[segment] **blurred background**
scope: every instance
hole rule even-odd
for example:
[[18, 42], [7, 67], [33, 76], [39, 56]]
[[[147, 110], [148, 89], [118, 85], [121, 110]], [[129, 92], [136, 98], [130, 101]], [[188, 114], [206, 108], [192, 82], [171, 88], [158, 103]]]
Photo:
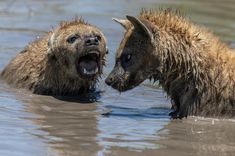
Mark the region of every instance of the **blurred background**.
[[[184, 16], [196, 24], [206, 27], [230, 46], [235, 48], [235, 0], [229, 0], [115, 0], [72, 0], [68, 1], [62, 0], [0, 0], [0, 71], [20, 51], [29, 43], [36, 39], [41, 37], [58, 25], [61, 20], [70, 20], [76, 16], [80, 16], [90, 23], [99, 27], [104, 33], [107, 39], [110, 52], [107, 59], [107, 66], [104, 70], [104, 75], [98, 86], [99, 90], [103, 91], [98, 97], [98, 101], [93, 103], [80, 103], [76, 101], [67, 101], [59, 100], [49, 96], [34, 95], [24, 90], [16, 89], [10, 87], [4, 83], [0, 81], [0, 155], [9, 156], [52, 156], [59, 155], [68, 156], [99, 155], [124, 155], [164, 155], [187, 156], [202, 155], [213, 156], [220, 155], [227, 156], [234, 155], [235, 149], [235, 120], [208, 119], [196, 117], [191, 117], [186, 120], [170, 120], [168, 115], [170, 111], [170, 101], [162, 90], [148, 81], [133, 90], [121, 94], [104, 84], [103, 80], [111, 70], [114, 64], [115, 52], [124, 34], [124, 28], [112, 21], [111, 17], [123, 18], [127, 15], [137, 15], [142, 8], [156, 9], [161, 8], [171, 8], [179, 10]], [[101, 115], [108, 111], [108, 115]]]

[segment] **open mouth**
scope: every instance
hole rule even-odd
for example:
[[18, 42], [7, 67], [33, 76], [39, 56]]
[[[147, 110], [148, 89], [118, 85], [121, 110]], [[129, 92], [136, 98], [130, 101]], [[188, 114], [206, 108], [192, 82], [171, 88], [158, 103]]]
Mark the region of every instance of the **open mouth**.
[[76, 60], [76, 68], [78, 72], [81, 76], [81, 77], [85, 79], [89, 79], [93, 78], [98, 74], [99, 70], [99, 52], [97, 51], [92, 51], [80, 57]]

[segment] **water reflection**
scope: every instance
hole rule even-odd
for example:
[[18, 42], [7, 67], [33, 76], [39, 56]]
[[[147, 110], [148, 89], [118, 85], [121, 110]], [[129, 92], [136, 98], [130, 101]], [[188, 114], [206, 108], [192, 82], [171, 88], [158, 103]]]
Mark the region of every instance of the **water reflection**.
[[[145, 91], [149, 95], [148, 99], [151, 104], [142, 108], [133, 108], [126, 106], [118, 106], [119, 102], [114, 100], [112, 104], [102, 104], [102, 102], [90, 103], [69, 102], [56, 99], [54, 97], [46, 96], [33, 95], [26, 91], [22, 90], [16, 90], [2, 84], [0, 93], [1, 113], [2, 140], [6, 140], [2, 143], [2, 153], [13, 155], [12, 148], [17, 149], [17, 155], [28, 155], [35, 152], [51, 155], [129, 155], [129, 153], [140, 155], [144, 153], [148, 155], [155, 155], [153, 154], [166, 155], [170, 154], [179, 155], [221, 155], [226, 156], [233, 155], [235, 150], [234, 146], [235, 138], [234, 132], [235, 128], [234, 124], [234, 120], [207, 119], [192, 117], [185, 120], [170, 120], [167, 114], [171, 111], [167, 108], [152, 107], [153, 100], [154, 96], [150, 96], [153, 91], [147, 87]], [[144, 104], [149, 103], [146, 101], [132, 98], [134, 104], [139, 105], [140, 100]], [[166, 100], [155, 98], [155, 103], [161, 103]], [[138, 88], [134, 92], [125, 94], [141, 94]], [[104, 96], [104, 103], [110, 96]], [[31, 148], [27, 148], [29, 143]], [[102, 115], [104, 111], [106, 115]]]
[[[38, 118], [30, 119], [34, 123], [40, 127], [37, 129], [46, 133], [33, 134], [48, 143], [51, 148], [56, 149], [56, 153], [62, 155], [66, 154], [73, 155], [79, 154], [86, 155], [94, 155], [100, 151], [113, 151], [110, 149], [119, 147], [128, 150], [141, 151], [147, 149], [156, 149], [160, 147], [160, 145], [153, 142], [160, 139], [157, 133], [160, 130], [168, 123], [169, 119], [168, 114], [170, 110], [163, 108], [149, 108], [143, 109], [119, 107], [111, 105], [104, 106], [99, 103], [82, 103], [63, 101], [55, 99], [49, 96], [44, 96], [32, 95], [23, 101], [26, 107], [24, 108], [29, 112], [36, 114]], [[106, 110], [111, 110], [107, 115], [102, 115]], [[137, 100], [133, 102], [140, 101]]]
[[[22, 103], [22, 101], [17, 99], [14, 94], [14, 91], [7, 86], [0, 83], [0, 120], [0, 155], [21, 156], [30, 155], [35, 152], [35, 156], [43, 155], [47, 155], [47, 153], [51, 153], [51, 149], [46, 146], [43, 142], [43, 140], [30, 134], [35, 133], [39, 133], [42, 135], [46, 134], [39, 130], [40, 126], [32, 123], [24, 119], [28, 118], [32, 119], [37, 118], [36, 114], [29, 112], [25, 112], [24, 106]], [[30, 144], [30, 149], [29, 147]]]
[[31, 119], [34, 124], [39, 125], [38, 130], [46, 132], [42, 134], [34, 133], [32, 134], [43, 140], [52, 148], [55, 149], [56, 153], [60, 155], [95, 155], [100, 148], [96, 141], [96, 137], [98, 132], [97, 127], [97, 121], [96, 104], [94, 103], [88, 103], [84, 104], [75, 102], [67, 102], [55, 99], [52, 97], [38, 96], [32, 95], [32, 97], [24, 101], [27, 106], [26, 110], [35, 114], [38, 116], [36, 119]]
[[151, 108], [145, 110], [141, 110], [121, 108], [112, 107], [112, 111], [109, 116], [103, 117], [99, 117], [98, 128], [100, 132], [97, 137], [99, 144], [103, 146], [106, 152], [113, 147], [119, 147], [126, 148], [132, 150], [141, 151], [145, 149], [155, 149], [159, 148], [159, 145], [154, 143], [153, 141], [159, 140], [159, 135], [158, 137], [157, 132], [163, 128], [168, 122], [169, 118], [167, 115], [169, 111], [168, 109], [164, 110], [165, 109]]
[[[30, 94], [28, 91], [22, 90], [16, 90], [8, 87], [4, 88], [2, 84], [1, 92], [2, 90], [1, 97], [5, 102], [4, 93], [9, 92], [5, 96], [17, 99], [13, 101], [15, 107], [18, 102], [21, 109], [16, 111], [22, 112], [22, 116], [16, 116], [17, 122], [22, 121], [24, 126], [20, 126], [23, 130], [27, 124], [31, 128], [26, 133], [28, 137], [33, 138], [41, 144], [41, 150], [46, 150], [46, 154], [61, 155], [89, 155], [104, 154], [112, 151], [113, 148], [122, 148], [128, 151], [142, 151], [148, 149], [154, 150], [160, 147], [160, 144], [156, 144], [155, 141], [160, 139], [157, 133], [169, 122], [168, 114], [170, 110], [165, 108], [158, 108], [152, 107], [144, 109], [128, 108], [111, 105], [103, 106], [100, 102], [96, 103], [83, 103], [63, 101], [50, 96], [43, 96]], [[110, 110], [107, 117], [107, 115], [102, 115], [105, 110]], [[13, 138], [14, 141], [19, 134], [15, 134]], [[140, 101], [137, 99], [134, 103], [138, 103]], [[34, 145], [30, 150], [34, 150]], [[25, 136], [19, 135], [24, 138]]]
[[197, 156], [206, 155], [217, 156], [215, 155], [224, 156], [230, 156], [234, 155], [235, 147], [234, 148], [235, 137], [234, 133], [235, 128], [234, 124], [235, 120], [231, 121], [226, 120], [212, 119], [195, 117], [191, 117], [186, 120], [174, 120], [170, 122], [161, 130], [165, 132], [158, 135], [165, 139], [160, 139], [159, 142], [162, 145], [166, 147], [157, 151], [160, 153], [164, 153], [173, 154], [177, 153], [177, 155], [195, 155]]

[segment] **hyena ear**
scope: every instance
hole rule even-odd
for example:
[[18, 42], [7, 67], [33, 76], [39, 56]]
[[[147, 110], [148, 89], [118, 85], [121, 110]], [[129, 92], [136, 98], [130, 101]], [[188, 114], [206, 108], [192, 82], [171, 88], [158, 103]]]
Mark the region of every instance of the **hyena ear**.
[[151, 31], [151, 24], [146, 20], [145, 22], [144, 20], [142, 21], [135, 17], [131, 16], [128, 16], [127, 14], [126, 18], [133, 24], [136, 31], [140, 33], [148, 36], [148, 38], [149, 36], [152, 41], [153, 39], [153, 35]]
[[55, 34], [53, 33], [48, 40], [48, 44], [47, 42], [48, 46], [48, 52], [47, 50], [48, 54], [50, 54], [52, 53], [53, 46], [53, 43], [55, 39]]
[[127, 20], [123, 19], [112, 18], [112, 20], [122, 25], [124, 28], [125, 29], [127, 30], [128, 29], [131, 27], [131, 23]]

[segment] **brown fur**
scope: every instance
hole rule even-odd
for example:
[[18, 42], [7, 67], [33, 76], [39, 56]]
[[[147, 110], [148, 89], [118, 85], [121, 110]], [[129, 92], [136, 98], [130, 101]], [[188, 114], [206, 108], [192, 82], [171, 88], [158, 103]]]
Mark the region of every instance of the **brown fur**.
[[[95, 84], [99, 76], [101, 75], [105, 57], [106, 49], [106, 42], [104, 36], [99, 29], [85, 22], [81, 19], [77, 19], [70, 21], [66, 22], [62, 22], [58, 27], [51, 32], [47, 33], [44, 37], [31, 43], [21, 52], [14, 58], [11, 61], [1, 73], [1, 78], [10, 84], [16, 87], [21, 88], [26, 88], [37, 94], [54, 95], [76, 95], [80, 93], [88, 92]], [[83, 37], [96, 34], [100, 35], [101, 39], [99, 46], [97, 47], [100, 52], [100, 68], [99, 73], [92, 79], [84, 79], [80, 77], [75, 68], [74, 61], [75, 63], [75, 58], [85, 54], [87, 49], [83, 44]], [[77, 34], [77, 32], [80, 36], [82, 41], [76, 41], [75, 45], [72, 45], [66, 42], [67, 37], [70, 35]]]
[[[169, 10], [161, 11], [145, 11], [141, 12], [138, 18], [127, 16], [128, 20], [123, 21], [115, 20], [126, 27], [127, 31], [117, 51], [116, 60], [116, 65], [106, 81], [110, 85], [118, 90], [123, 91], [133, 88], [148, 78], [158, 80], [160, 84], [172, 100], [174, 112], [171, 113], [172, 117], [177, 118], [181, 118], [190, 115], [217, 117], [233, 117], [235, 113], [235, 51], [222, 42], [214, 35], [204, 28], [196, 26], [179, 15]], [[130, 53], [134, 60], [127, 68], [123, 68], [123, 64], [118, 60], [122, 60], [126, 53]]]

